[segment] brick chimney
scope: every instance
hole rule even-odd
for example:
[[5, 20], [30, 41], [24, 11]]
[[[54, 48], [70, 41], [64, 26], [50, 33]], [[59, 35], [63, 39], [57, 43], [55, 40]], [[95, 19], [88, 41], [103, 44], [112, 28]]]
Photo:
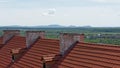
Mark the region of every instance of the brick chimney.
[[45, 38], [45, 31], [26, 31], [26, 45], [28, 49], [38, 38]]
[[60, 40], [60, 52], [63, 56], [64, 55], [66, 51], [70, 48], [77, 42], [83, 41], [84, 39], [84, 35], [83, 34], [69, 33], [60, 33], [60, 38], [59, 36]]
[[3, 44], [7, 44], [5, 43], [10, 40], [13, 36], [17, 36], [20, 35], [20, 31], [18, 30], [3, 30], [4, 34], [3, 35]]

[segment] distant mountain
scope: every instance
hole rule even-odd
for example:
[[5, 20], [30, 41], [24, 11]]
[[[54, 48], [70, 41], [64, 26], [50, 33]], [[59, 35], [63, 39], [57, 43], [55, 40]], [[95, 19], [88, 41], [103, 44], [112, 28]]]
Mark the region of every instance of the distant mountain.
[[70, 26], [67, 27], [69, 28], [76, 28], [77, 26], [70, 25]]
[[93, 26], [88, 26], [90, 25], [86, 26], [82, 26], [82, 27], [87, 28], [91, 28]]
[[92, 26], [76, 26], [72, 25], [68, 26], [63, 26], [55, 24], [51, 25], [47, 25], [37, 26], [21, 26], [17, 25], [5, 26], [0, 26], [2, 28], [80, 28], [78, 27], [90, 28]]
[[49, 25], [45, 27], [57, 28], [61, 28], [66, 26], [56, 25]]

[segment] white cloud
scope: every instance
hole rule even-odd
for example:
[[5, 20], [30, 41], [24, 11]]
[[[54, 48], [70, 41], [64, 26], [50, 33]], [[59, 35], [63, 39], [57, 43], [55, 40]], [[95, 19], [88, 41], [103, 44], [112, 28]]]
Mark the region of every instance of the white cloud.
[[[120, 25], [119, 21], [120, 23], [120, 18], [119, 14], [120, 10], [118, 9], [116, 13], [116, 10], [110, 7], [106, 7], [100, 6], [93, 7], [89, 6], [90, 7], [61, 7], [57, 8], [57, 11], [60, 11], [56, 13], [56, 9], [52, 8], [53, 9], [44, 8], [34, 9], [36, 8], [32, 9], [19, 9], [11, 8], [1, 9], [0, 12], [0, 23], [1, 21], [0, 25], [25, 25], [29, 26], [38, 25], [46, 25], [53, 24], [53, 23], [67, 26], [70, 25], [84, 26], [84, 25], [101, 26], [118, 26]], [[43, 16], [40, 16], [41, 15]]]
[[55, 14], [56, 10], [55, 8], [51, 8], [53, 9], [48, 9], [48, 14]]
[[55, 8], [51, 8], [53, 9], [48, 9], [48, 10], [43, 12], [41, 15], [44, 16], [55, 16], [56, 10]]

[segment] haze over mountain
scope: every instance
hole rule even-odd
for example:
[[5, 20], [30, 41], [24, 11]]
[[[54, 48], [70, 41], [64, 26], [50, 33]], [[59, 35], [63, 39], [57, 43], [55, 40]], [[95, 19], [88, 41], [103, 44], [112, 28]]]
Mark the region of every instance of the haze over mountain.
[[92, 26], [76, 26], [72, 25], [68, 26], [64, 26], [56, 24], [52, 24], [50, 25], [46, 25], [34, 26], [24, 26], [16, 25], [4, 26], [0, 26], [1, 27], [8, 27], [6, 28], [13, 27], [18, 27], [19, 29], [19, 27], [23, 28], [21, 27], [28, 28], [76, 28], [81, 27], [90, 28]]

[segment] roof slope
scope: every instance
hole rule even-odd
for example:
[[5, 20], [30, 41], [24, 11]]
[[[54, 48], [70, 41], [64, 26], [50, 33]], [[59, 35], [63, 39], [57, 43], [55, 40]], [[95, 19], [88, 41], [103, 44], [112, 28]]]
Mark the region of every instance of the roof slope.
[[99, 44], [81, 43], [83, 42], [79, 43], [78, 42], [76, 46], [75, 44], [75, 47], [67, 54], [69, 55], [67, 55], [58, 62], [53, 68], [87, 68], [85, 67], [89, 68], [87, 67], [94, 68], [98, 68], [96, 67], [103, 68], [119, 68], [120, 66], [120, 46], [111, 46]]
[[3, 37], [0, 37], [0, 44], [2, 44]]
[[21, 48], [25, 47], [25, 37], [16, 36], [14, 37], [9, 41], [8, 42], [6, 45], [3, 45], [5, 46], [0, 49], [0, 66], [1, 68], [5, 68], [9, 65], [11, 61], [11, 57], [10, 50], [14, 48]]
[[59, 41], [57, 40], [43, 39], [38, 39], [38, 40], [26, 53], [19, 61], [14, 63], [12, 66], [12, 68], [20, 67], [21, 68], [32, 68], [30, 67], [35, 68], [42, 68], [42, 64], [41, 57], [42, 55], [57, 54], [59, 53]]

